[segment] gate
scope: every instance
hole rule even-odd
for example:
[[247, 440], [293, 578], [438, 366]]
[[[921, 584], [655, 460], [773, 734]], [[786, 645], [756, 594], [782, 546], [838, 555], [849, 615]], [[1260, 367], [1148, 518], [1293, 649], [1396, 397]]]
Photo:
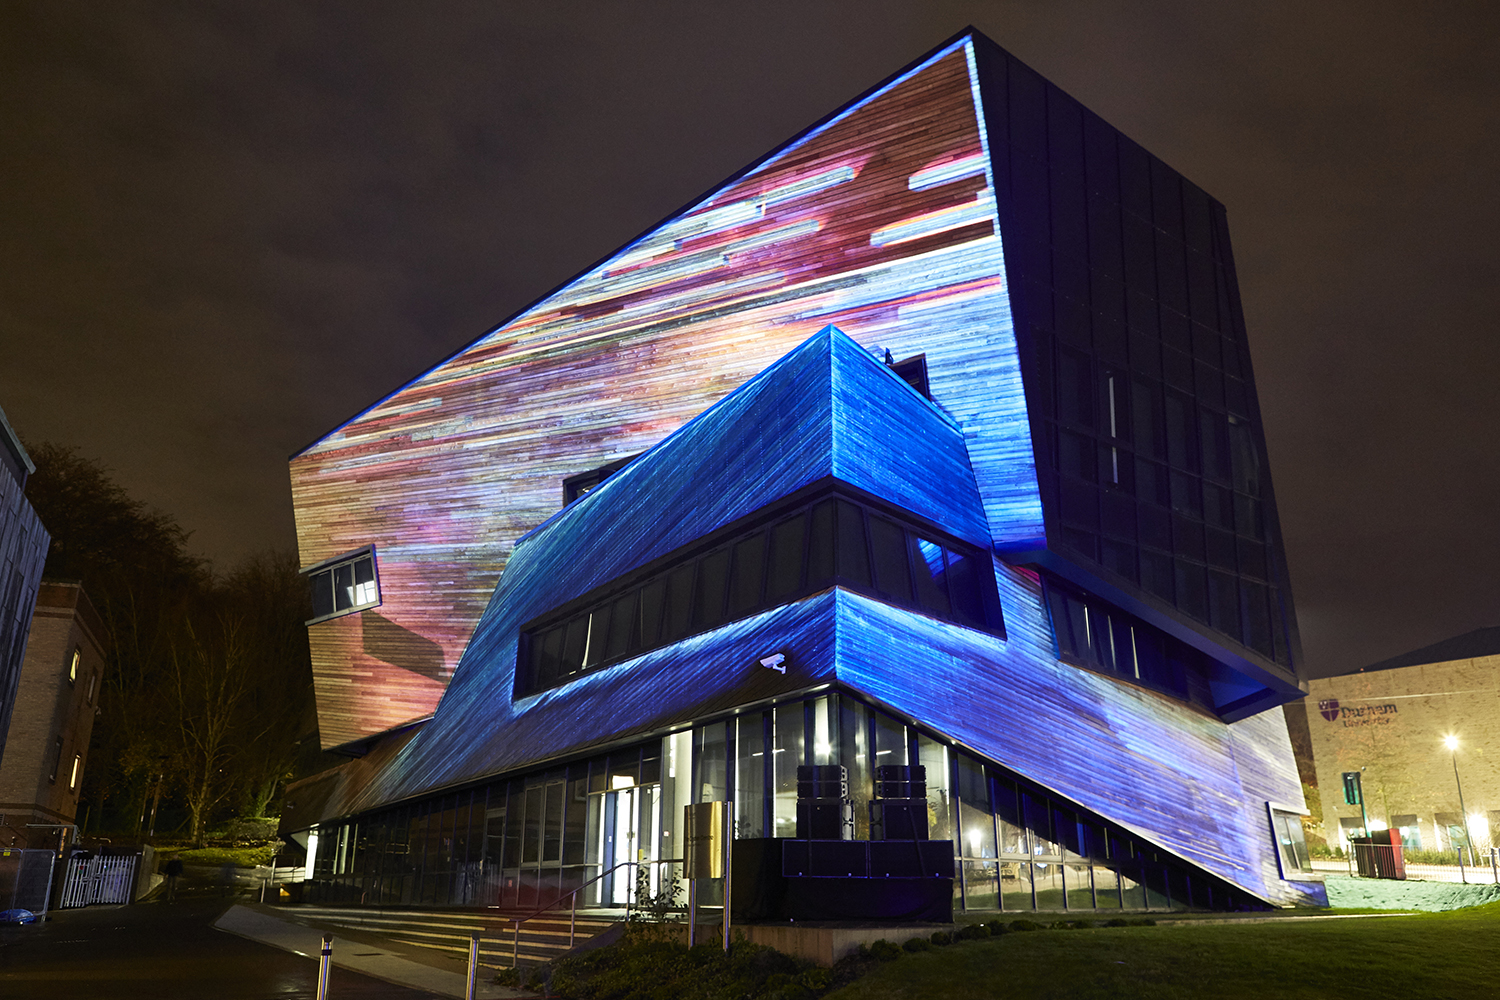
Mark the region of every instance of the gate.
[[122, 855], [76, 854], [69, 858], [59, 904], [59, 908], [76, 908], [98, 903], [131, 903], [136, 870], [140, 855], [132, 853]]
[[0, 909], [18, 908], [29, 910], [41, 918], [46, 913], [51, 892], [55, 852], [44, 849], [0, 849]]

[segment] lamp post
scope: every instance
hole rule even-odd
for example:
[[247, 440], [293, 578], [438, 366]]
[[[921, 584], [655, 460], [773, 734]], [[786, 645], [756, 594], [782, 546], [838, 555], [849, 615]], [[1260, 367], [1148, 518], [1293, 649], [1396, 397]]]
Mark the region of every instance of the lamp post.
[[[1444, 737], [1444, 744], [1450, 751], [1460, 804], [1461, 815], [1465, 836], [1465, 849], [1469, 848], [1472, 842], [1469, 830], [1467, 811], [1463, 799], [1461, 782], [1456, 763], [1456, 750], [1459, 742], [1456, 736], [1449, 734]], [[1466, 883], [1466, 876], [1463, 865], [1463, 850], [1459, 850], [1459, 857], [1461, 876], [1461, 880]]]

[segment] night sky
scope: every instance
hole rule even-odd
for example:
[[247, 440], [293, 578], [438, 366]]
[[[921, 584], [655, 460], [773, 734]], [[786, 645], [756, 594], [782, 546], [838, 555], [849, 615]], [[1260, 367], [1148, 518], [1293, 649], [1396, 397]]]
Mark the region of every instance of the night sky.
[[76, 3], [0, 0], [0, 405], [24, 439], [75, 445], [140, 498], [176, 517], [219, 570], [258, 550], [294, 546], [286, 457], [970, 22], [1227, 205], [1309, 674], [1339, 673], [1500, 619], [1500, 447], [1500, 18], [1493, 3], [1276, 2], [756, 3]]

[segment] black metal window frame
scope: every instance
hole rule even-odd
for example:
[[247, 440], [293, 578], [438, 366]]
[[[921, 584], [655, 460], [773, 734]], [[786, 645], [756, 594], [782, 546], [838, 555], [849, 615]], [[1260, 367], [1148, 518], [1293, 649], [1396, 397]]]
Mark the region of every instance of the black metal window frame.
[[[637, 788], [668, 782], [664, 740], [630, 738], [600, 752], [488, 778], [471, 786], [344, 818], [318, 831], [334, 850], [319, 850], [311, 888], [314, 901], [366, 905], [459, 906], [532, 905], [561, 895], [601, 868], [587, 853], [601, 822], [588, 816], [588, 798], [615, 788], [614, 776], [621, 773]], [[834, 692], [839, 762], [860, 745], [873, 749], [887, 731], [901, 761], [918, 762], [924, 743], [945, 747], [946, 768], [925, 767], [930, 819], [950, 833], [955, 850], [955, 902], [970, 911], [1033, 912], [1266, 908], [1264, 903], [1090, 811], [897, 713], [847, 692]], [[700, 720], [666, 738], [689, 735], [693, 750], [678, 766], [690, 768], [688, 803], [724, 798], [737, 802], [747, 777], [767, 807], [776, 792], [772, 769], [740, 752], [734, 721], [748, 719], [770, 739], [769, 704], [757, 702], [750, 711]], [[803, 720], [797, 763], [815, 763], [813, 705], [830, 694], [775, 704], [774, 709]], [[873, 766], [858, 779], [850, 771], [850, 791], [866, 804], [875, 792]], [[681, 828], [663, 813], [663, 827], [680, 834]], [[596, 897], [581, 900], [582, 907], [601, 905]], [[966, 834], [979, 830], [978, 850]], [[461, 878], [464, 867], [481, 877]], [[869, 841], [868, 829], [853, 840]], [[1099, 871], [1111, 872], [1100, 885]], [[708, 758], [710, 741], [718, 755]]]
[[369, 545], [331, 559], [302, 571], [309, 584], [314, 614], [305, 624], [310, 625], [382, 605], [376, 547]]
[[[942, 620], [1004, 636], [1004, 625], [988, 552], [939, 531], [916, 516], [844, 484], [823, 483], [746, 518], [521, 626], [514, 695], [519, 698], [565, 684], [585, 674], [837, 586]], [[626, 622], [626, 631], [613, 628], [616, 619]]]
[[562, 499], [565, 507], [584, 496], [631, 462], [642, 453], [638, 453], [565, 478], [562, 483]]
[[1214, 711], [1208, 677], [1210, 668], [1205, 655], [1167, 633], [1128, 614], [1102, 600], [1042, 574], [1044, 595], [1059, 660], [1136, 683], [1210, 711]]

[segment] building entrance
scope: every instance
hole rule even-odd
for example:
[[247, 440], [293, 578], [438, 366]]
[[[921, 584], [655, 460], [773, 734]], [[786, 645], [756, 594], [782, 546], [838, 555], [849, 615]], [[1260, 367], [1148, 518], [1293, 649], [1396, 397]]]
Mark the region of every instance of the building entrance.
[[[597, 795], [599, 820], [597, 841], [592, 846], [595, 857], [590, 860], [596, 871], [608, 873], [600, 880], [596, 900], [600, 906], [626, 906], [633, 900], [637, 870], [633, 867], [616, 867], [631, 862], [647, 862], [656, 860], [661, 803], [661, 785], [654, 784], [622, 787]], [[658, 875], [654, 866], [648, 866], [650, 891], [655, 894]]]

